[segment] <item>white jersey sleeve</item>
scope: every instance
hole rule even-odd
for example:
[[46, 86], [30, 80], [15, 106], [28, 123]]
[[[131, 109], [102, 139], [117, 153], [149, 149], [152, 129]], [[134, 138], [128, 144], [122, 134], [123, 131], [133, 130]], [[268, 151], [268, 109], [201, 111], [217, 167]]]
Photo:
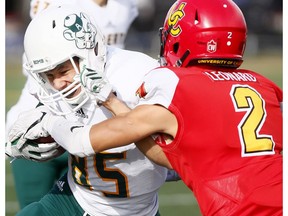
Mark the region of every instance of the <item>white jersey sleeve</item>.
[[174, 95], [179, 79], [174, 72], [170, 70], [167, 68], [158, 68], [153, 70], [144, 77], [142, 84], [139, 88], [137, 92], [140, 99], [138, 104], [137, 105], [137, 106], [145, 104], [160, 104], [166, 108], [170, 105]]
[[130, 108], [134, 108], [134, 106], [138, 103], [138, 99], [135, 93], [137, 89], [143, 81], [143, 78], [148, 72], [157, 67], [159, 67], [159, 62], [156, 60], [142, 53], [131, 51], [123, 50], [114, 48], [110, 48], [114, 51], [109, 50], [108, 54], [109, 64], [106, 65], [107, 69], [106, 75], [109, 81], [113, 86], [117, 93], [117, 97], [118, 97], [127, 104]]

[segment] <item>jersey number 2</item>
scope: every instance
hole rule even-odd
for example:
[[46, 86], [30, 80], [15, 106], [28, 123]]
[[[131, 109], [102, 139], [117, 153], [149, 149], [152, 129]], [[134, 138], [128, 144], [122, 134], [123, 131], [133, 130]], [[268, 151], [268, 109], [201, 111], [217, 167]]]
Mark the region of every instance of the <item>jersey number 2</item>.
[[263, 134], [259, 134], [259, 130], [260, 131], [266, 119], [266, 115], [265, 102], [259, 93], [253, 88], [247, 85], [233, 85], [230, 93], [234, 106], [236, 112], [247, 112], [244, 116], [238, 126], [238, 132], [242, 147], [242, 157], [261, 155], [274, 154], [274, 148], [275, 144], [271, 135]]

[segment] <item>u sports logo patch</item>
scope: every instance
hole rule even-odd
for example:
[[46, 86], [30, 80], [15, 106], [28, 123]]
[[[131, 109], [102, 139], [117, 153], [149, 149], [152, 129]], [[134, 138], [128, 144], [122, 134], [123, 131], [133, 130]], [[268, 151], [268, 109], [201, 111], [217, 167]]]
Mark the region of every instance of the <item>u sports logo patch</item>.
[[207, 50], [209, 53], [213, 53], [216, 52], [217, 48], [217, 43], [213, 40], [212, 40], [208, 42], [207, 45]]
[[184, 10], [185, 5], [186, 7], [186, 3], [184, 2], [177, 7], [177, 5], [174, 6], [174, 8], [172, 8], [170, 14], [168, 16], [168, 25], [172, 27], [170, 31], [170, 34], [175, 37], [176, 36], [177, 36], [181, 33], [182, 29], [181, 28], [178, 24], [178, 21], [182, 19], [185, 15]]

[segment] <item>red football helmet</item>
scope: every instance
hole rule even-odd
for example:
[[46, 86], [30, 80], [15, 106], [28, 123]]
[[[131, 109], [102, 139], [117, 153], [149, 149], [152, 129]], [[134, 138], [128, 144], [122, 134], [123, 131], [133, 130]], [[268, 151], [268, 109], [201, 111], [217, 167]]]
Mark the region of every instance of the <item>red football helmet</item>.
[[242, 59], [245, 48], [247, 33], [247, 29], [245, 20], [241, 11], [235, 3], [231, 0], [178, 0], [171, 7], [167, 15], [164, 23], [164, 27], [160, 29], [161, 44], [160, 57], [161, 64], [169, 66], [185, 67], [197, 64], [205, 64], [232, 67], [239, 67], [243, 61]]

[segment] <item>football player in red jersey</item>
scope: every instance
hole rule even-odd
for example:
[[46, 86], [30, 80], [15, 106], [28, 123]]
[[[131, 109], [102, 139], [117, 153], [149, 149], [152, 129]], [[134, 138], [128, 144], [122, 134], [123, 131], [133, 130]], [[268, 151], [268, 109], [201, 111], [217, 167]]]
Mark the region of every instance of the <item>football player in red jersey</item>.
[[[181, 177], [183, 181], [193, 192], [198, 202], [203, 215], [244, 216], [257, 215], [261, 216], [282, 215], [282, 166], [283, 158], [281, 153], [283, 145], [282, 134], [282, 106], [283, 94], [281, 89], [272, 82], [258, 73], [249, 70], [239, 69], [243, 59], [247, 34], [247, 27], [242, 13], [232, 0], [177, 0], [168, 13], [161, 31], [161, 61], [163, 66], [147, 73], [140, 88], [137, 92], [139, 99], [138, 106], [131, 111], [112, 94], [103, 104], [117, 116], [90, 127], [86, 126], [70, 132], [70, 128], [76, 124], [58, 116], [46, 115], [40, 122], [42, 130], [48, 131], [57, 142], [69, 151], [72, 146], [79, 146], [78, 153], [92, 146], [94, 152], [100, 152], [106, 149], [141, 140], [151, 135], [158, 144], [156, 148], [160, 146], [172, 166]], [[83, 136], [90, 136], [90, 142], [76, 142]], [[83, 85], [87, 87], [86, 83], [89, 78], [83, 80]], [[139, 142], [138, 146], [145, 145], [145, 142]], [[60, 135], [64, 133], [71, 135], [64, 137]], [[88, 155], [94, 153], [88, 151], [84, 152]], [[94, 85], [90, 90], [93, 94]]]

